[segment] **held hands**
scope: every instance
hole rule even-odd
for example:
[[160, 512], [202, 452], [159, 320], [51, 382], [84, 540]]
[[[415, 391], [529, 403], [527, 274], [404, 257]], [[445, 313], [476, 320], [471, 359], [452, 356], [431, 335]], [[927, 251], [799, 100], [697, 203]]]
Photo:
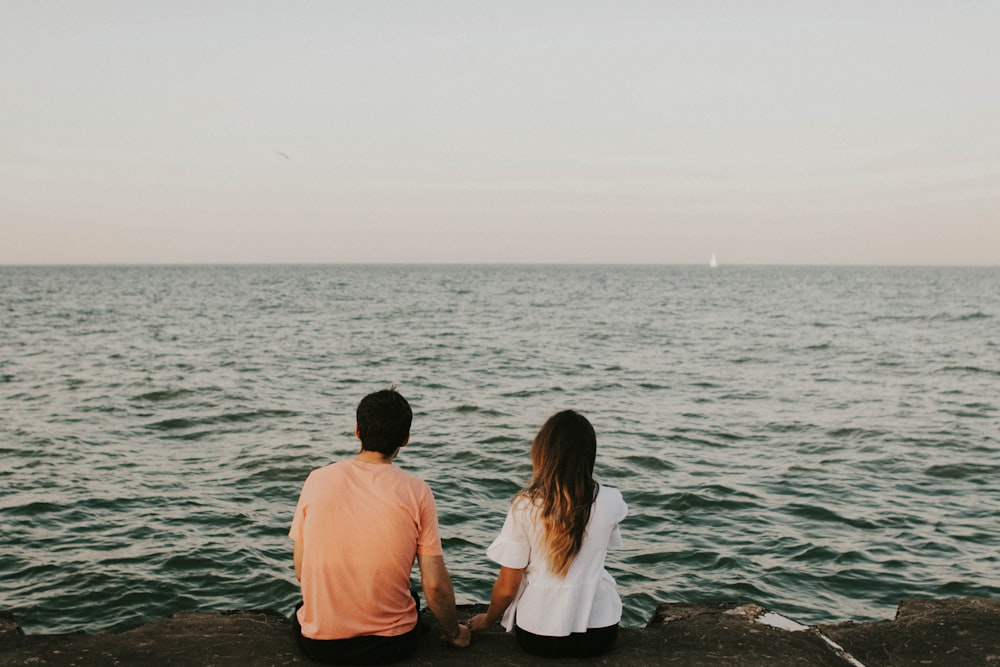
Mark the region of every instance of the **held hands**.
[[470, 645], [471, 641], [471, 631], [467, 626], [460, 624], [458, 626], [459, 632], [455, 637], [451, 638], [444, 637], [450, 645], [459, 648], [464, 648]]
[[466, 622], [466, 626], [473, 632], [481, 631], [486, 629], [492, 624], [488, 620], [487, 613], [481, 613], [472, 617]]

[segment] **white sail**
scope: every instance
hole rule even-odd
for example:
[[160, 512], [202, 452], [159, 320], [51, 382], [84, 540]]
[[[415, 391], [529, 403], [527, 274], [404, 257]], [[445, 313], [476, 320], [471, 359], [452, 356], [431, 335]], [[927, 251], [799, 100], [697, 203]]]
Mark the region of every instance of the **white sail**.
[[714, 268], [718, 267], [718, 264], [716, 256], [714, 253], [711, 256], [709, 264], [710, 268]]

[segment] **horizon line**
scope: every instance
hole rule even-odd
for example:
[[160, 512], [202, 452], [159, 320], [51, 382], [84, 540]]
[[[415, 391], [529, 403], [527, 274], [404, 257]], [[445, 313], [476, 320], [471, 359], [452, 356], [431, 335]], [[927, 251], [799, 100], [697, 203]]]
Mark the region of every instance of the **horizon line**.
[[59, 267], [93, 268], [108, 267], [215, 267], [294, 266], [313, 267], [336, 266], [548, 266], [687, 267], [703, 267], [718, 270], [728, 267], [846, 268], [999, 268], [1000, 264], [904, 263], [769, 263], [763, 262], [723, 263], [711, 268], [707, 262], [620, 262], [598, 261], [493, 261], [479, 262], [457, 261], [345, 261], [311, 262], [279, 261], [233, 262], [196, 261], [188, 262], [157, 261], [153, 262], [50, 262], [0, 263], [0, 268]]

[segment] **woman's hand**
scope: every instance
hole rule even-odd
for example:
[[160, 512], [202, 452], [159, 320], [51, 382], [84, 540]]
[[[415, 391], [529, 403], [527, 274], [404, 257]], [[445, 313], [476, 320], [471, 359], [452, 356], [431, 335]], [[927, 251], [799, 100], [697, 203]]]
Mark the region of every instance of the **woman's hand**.
[[494, 622], [489, 620], [491, 612], [495, 620], [502, 616], [516, 596], [521, 584], [524, 573], [524, 568], [511, 568], [502, 565], [492, 591], [491, 600], [487, 612], [472, 617], [466, 622], [466, 626], [473, 632], [485, 630]]
[[466, 622], [466, 626], [473, 632], [483, 631], [493, 624], [488, 621], [487, 613], [481, 613], [472, 617]]

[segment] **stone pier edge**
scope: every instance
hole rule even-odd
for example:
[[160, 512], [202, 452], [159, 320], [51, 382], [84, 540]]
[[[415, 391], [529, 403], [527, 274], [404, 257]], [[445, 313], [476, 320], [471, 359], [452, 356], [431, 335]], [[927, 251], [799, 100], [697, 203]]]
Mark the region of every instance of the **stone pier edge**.
[[[827, 667], [1000, 667], [1000, 599], [984, 598], [904, 599], [893, 619], [807, 626], [750, 602], [725, 602], [704, 604], [660, 603], [645, 628], [622, 628], [617, 646], [605, 655], [590, 659], [551, 661], [525, 654], [512, 635], [497, 627], [476, 635], [472, 647], [457, 650], [443, 643], [435, 619], [425, 610], [422, 614], [427, 630], [417, 655], [398, 664], [450, 667], [460, 665], [499, 666], [565, 665], [588, 664], [609, 666], [762, 667], [808, 666]], [[24, 634], [12, 613], [0, 611], [0, 667], [31, 665], [165, 665], [231, 667], [311, 665], [298, 653], [286, 615], [268, 610], [182, 612], [117, 633]], [[485, 609], [484, 604], [460, 605], [461, 619]]]

